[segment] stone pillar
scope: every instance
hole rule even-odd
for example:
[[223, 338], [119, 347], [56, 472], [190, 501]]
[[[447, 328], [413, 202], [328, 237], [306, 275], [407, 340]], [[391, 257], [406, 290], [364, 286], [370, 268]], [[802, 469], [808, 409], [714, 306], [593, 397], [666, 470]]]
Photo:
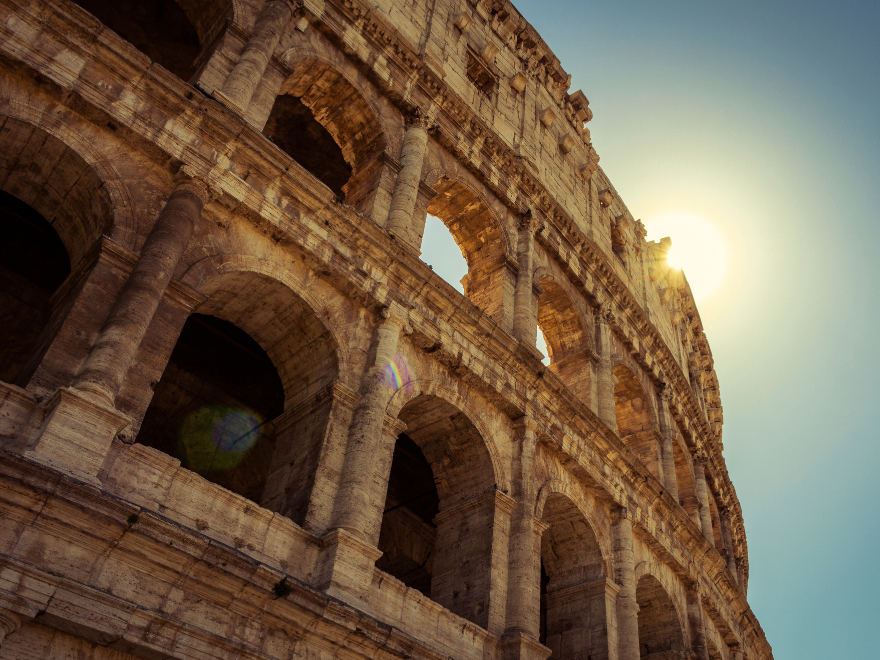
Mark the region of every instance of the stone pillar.
[[[375, 356], [373, 365], [365, 374], [359, 404], [355, 412], [349, 433], [348, 446], [343, 466], [343, 472], [335, 509], [333, 527], [343, 529], [374, 545], [378, 542], [384, 498], [376, 499], [377, 494], [374, 486], [376, 479], [384, 479], [386, 489], [388, 474], [379, 475], [377, 467], [377, 452], [388, 453], [387, 461], [389, 466], [395, 443], [389, 439], [384, 444], [382, 431], [386, 416], [385, 411], [388, 403], [395, 390], [386, 380], [385, 368], [394, 361], [401, 331], [407, 325], [407, 312], [398, 303], [393, 303], [382, 311], [384, 319], [376, 330], [373, 340]], [[382, 447], [389, 442], [391, 447]]]
[[747, 585], [745, 579], [745, 574], [743, 564], [744, 563], [742, 558], [735, 558], [738, 580], [743, 594], [747, 596]]
[[429, 120], [420, 114], [416, 114], [407, 120], [405, 136], [400, 159], [401, 167], [396, 180], [386, 227], [388, 233], [396, 237], [413, 249], [419, 248], [410, 244], [409, 238], [412, 225], [428, 138], [428, 130]]
[[690, 637], [691, 650], [695, 655], [697, 660], [709, 660], [708, 648], [706, 643], [703, 617], [703, 613], [699, 591], [696, 584], [687, 585], [687, 614]]
[[518, 227], [518, 238], [517, 255], [519, 268], [516, 283], [514, 303], [514, 317], [513, 334], [519, 341], [527, 343], [534, 343], [535, 333], [533, 326], [536, 322], [536, 316], [533, 309], [533, 282], [534, 236], [539, 227], [539, 220], [529, 210], [520, 216]]
[[214, 97], [239, 115], [243, 117], [256, 89], [260, 82], [284, 30], [292, 15], [292, 3], [288, 0], [268, 0], [264, 6], [255, 23], [251, 34], [235, 66], [228, 76], [221, 90], [215, 91]]
[[677, 504], [679, 500], [679, 495], [675, 463], [674, 444], [676, 435], [674, 425], [669, 407], [669, 401], [671, 397], [671, 389], [665, 385], [660, 394], [660, 408], [659, 412], [662, 440], [662, 462], [665, 488]]
[[208, 188], [202, 183], [191, 178], [179, 183], [167, 201], [141, 251], [139, 259], [102, 328], [90, 352], [73, 383], [74, 388], [96, 395], [109, 405], [113, 404], [126, 376], [142, 339], [151, 321], [193, 232], [196, 223], [208, 198]]
[[700, 456], [694, 457], [694, 473], [695, 489], [699, 504], [699, 512], [701, 529], [704, 535], [710, 543], [714, 546], [715, 542], [714, 534], [712, 526], [711, 513], [708, 494], [708, 488], [705, 475], [704, 465]]
[[534, 463], [536, 438], [535, 434], [536, 424], [531, 417], [522, 417], [516, 424], [517, 439], [512, 486], [512, 494], [516, 502], [512, 518], [509, 548], [509, 579], [505, 634], [510, 635], [518, 633], [528, 635], [537, 640], [539, 635], [540, 611], [540, 540], [546, 525], [534, 516], [535, 508], [535, 484]]
[[597, 374], [597, 384], [598, 416], [607, 426], [616, 432], [617, 428], [615, 400], [614, 395], [614, 381], [611, 362], [611, 333], [610, 324], [613, 319], [613, 315], [609, 307], [603, 307], [595, 315], [597, 326], [597, 351], [598, 355]]
[[617, 622], [618, 656], [619, 660], [639, 660], [638, 615], [635, 574], [632, 523], [632, 515], [626, 508], [621, 507], [612, 513], [612, 558], [616, 584], [621, 588], [617, 595], [616, 614]]
[[202, 182], [188, 179], [179, 183], [167, 201], [143, 247], [139, 257], [70, 388], [57, 390], [47, 403], [44, 422], [27, 454], [35, 460], [49, 463], [88, 481], [94, 481], [115, 435], [127, 425], [128, 420], [114, 409], [115, 400], [133, 362], [135, 355], [161, 301], [208, 198], [208, 189]]
[[729, 508], [725, 506], [721, 506], [719, 511], [720, 523], [722, 538], [727, 554], [726, 558], [728, 569], [731, 574], [733, 581], [740, 587], [735, 556], [735, 550], [732, 538], [731, 527], [731, 517]]
[[732, 643], [734, 644], [729, 645], [730, 655], [730, 660], [743, 660], [743, 655], [741, 645], [737, 643]]
[[23, 624], [30, 622], [38, 612], [36, 608], [30, 603], [19, 596], [4, 592], [0, 592], [0, 648], [7, 637], [17, 632]]

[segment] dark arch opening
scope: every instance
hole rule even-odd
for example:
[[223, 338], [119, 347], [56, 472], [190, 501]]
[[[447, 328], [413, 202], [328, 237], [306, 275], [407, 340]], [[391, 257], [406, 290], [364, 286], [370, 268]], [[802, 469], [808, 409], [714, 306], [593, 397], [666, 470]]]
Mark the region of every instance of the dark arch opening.
[[579, 314], [565, 290], [551, 277], [545, 277], [538, 282], [542, 292], [537, 299], [537, 324], [543, 335], [546, 342], [550, 368], [585, 404], [590, 405], [591, 375], [592, 366], [588, 349], [590, 342]]
[[[681, 627], [674, 604], [659, 581], [651, 575], [644, 575], [637, 582], [638, 623], [640, 658], [650, 658], [666, 652], [679, 652], [684, 651]], [[668, 657], [663, 654], [655, 657]]]
[[199, 37], [195, 27], [181, 7], [173, 0], [74, 0], [82, 7], [91, 13], [107, 27], [175, 75], [186, 81], [192, 79], [200, 50]]
[[493, 531], [495, 522], [494, 469], [486, 444], [471, 420], [463, 413], [438, 396], [422, 394], [406, 404], [397, 417], [407, 424], [407, 432], [398, 437], [389, 477], [378, 547], [385, 553], [375, 564], [382, 570], [389, 565], [405, 585], [417, 589], [454, 613], [484, 628], [488, 626]]
[[542, 518], [548, 526], [541, 538], [540, 641], [551, 649], [551, 660], [573, 660], [590, 657], [605, 657], [608, 653], [605, 567], [600, 547], [594, 531], [577, 507], [563, 495], [555, 493], [546, 498]]
[[268, 355], [254, 339], [231, 322], [204, 314], [192, 314], [185, 324], [163, 374], [155, 389], [152, 401], [141, 426], [137, 441], [178, 458], [183, 466], [236, 493], [255, 501], [261, 499], [275, 445], [275, 434], [270, 422], [281, 414], [284, 408], [284, 389], [277, 371]]
[[380, 534], [379, 547], [385, 554], [376, 561], [376, 566], [427, 597], [431, 598], [431, 583], [436, 537], [436, 526], [433, 520], [439, 510], [439, 499], [431, 467], [418, 445], [407, 434], [400, 434], [395, 444]]
[[278, 146], [329, 188], [340, 198], [346, 197], [343, 187], [352, 176], [352, 168], [346, 161], [341, 150], [328, 130], [316, 120], [312, 110], [304, 104], [301, 98], [288, 94], [277, 97], [264, 130], [264, 134]]
[[69, 254], [54, 228], [43, 216], [30, 206], [7, 192], [0, 191], [0, 380], [23, 385], [27, 377], [27, 368], [37, 347], [41, 335], [49, 322], [52, 310], [52, 295], [71, 273]]

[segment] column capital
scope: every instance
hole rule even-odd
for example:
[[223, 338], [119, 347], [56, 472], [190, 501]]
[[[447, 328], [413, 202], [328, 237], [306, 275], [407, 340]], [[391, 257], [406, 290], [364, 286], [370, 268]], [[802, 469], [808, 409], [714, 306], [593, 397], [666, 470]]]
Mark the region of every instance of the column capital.
[[406, 423], [399, 419], [386, 414], [383, 423], [383, 432], [384, 434], [395, 438], [402, 433], [406, 431], [408, 427]]
[[621, 506], [611, 510], [610, 516], [613, 524], [628, 520], [633, 523], [634, 517], [633, 512], [629, 507]]
[[211, 186], [206, 179], [198, 174], [188, 165], [183, 165], [175, 176], [173, 181], [175, 187], [173, 192], [180, 190], [190, 192], [198, 197], [204, 205], [217, 198], [223, 193], [221, 191]]
[[660, 398], [664, 403], [669, 404], [673, 397], [673, 389], [667, 382], [663, 382], [660, 387], [659, 392]]
[[608, 325], [615, 323], [617, 319], [611, 304], [607, 302], [600, 303], [600, 305], [595, 314], [596, 321], [603, 324]]
[[411, 334], [412, 330], [408, 325], [409, 317], [409, 311], [399, 303], [393, 301], [381, 309], [380, 313], [383, 319], [396, 325], [406, 332], [408, 327], [410, 331], [405, 334]]
[[539, 215], [535, 213], [533, 213], [530, 207], [518, 215], [518, 230], [522, 232], [528, 232], [534, 234], [540, 231], [544, 225], [543, 221]]
[[513, 421], [514, 428], [519, 429], [523, 429], [530, 432], [534, 432], [537, 428], [537, 422], [527, 413], [521, 417]]
[[405, 128], [408, 130], [414, 128], [420, 128], [429, 132], [439, 127], [436, 120], [427, 114], [427, 112], [422, 109], [417, 107], [412, 112], [405, 114]]

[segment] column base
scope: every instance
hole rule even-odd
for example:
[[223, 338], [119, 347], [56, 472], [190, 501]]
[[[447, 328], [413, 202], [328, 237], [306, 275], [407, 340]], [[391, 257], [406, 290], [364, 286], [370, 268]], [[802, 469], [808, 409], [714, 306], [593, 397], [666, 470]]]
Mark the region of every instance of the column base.
[[75, 389], [63, 388], [56, 391], [45, 406], [47, 414], [32, 446], [23, 454], [32, 460], [43, 463], [79, 479], [100, 485], [96, 477], [108, 452], [113, 438], [130, 422], [127, 418], [115, 410], [88, 398]]
[[215, 90], [212, 97], [228, 109], [243, 119], [244, 119], [246, 109], [241, 107], [232, 99], [226, 95], [220, 90]]
[[551, 649], [543, 645], [530, 635], [522, 632], [506, 632], [503, 636], [501, 642], [503, 660], [546, 660], [552, 653]]
[[319, 557], [318, 588], [331, 595], [347, 600], [354, 598], [359, 601], [363, 600], [372, 583], [376, 562], [383, 553], [373, 546], [348, 531], [341, 529], [334, 529], [322, 537], [323, 549]]

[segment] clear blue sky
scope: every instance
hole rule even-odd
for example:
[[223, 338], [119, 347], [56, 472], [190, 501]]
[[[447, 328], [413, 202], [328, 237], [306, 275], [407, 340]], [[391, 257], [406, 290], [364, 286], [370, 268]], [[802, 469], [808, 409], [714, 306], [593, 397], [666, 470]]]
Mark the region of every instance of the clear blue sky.
[[[779, 660], [880, 659], [880, 425], [874, 416], [880, 408], [880, 294], [880, 211], [880, 2], [764, 2], [648, 1], [582, 2], [515, 0], [515, 5], [544, 38], [573, 77], [572, 90], [583, 89], [596, 116], [589, 126], [601, 163], [634, 216], [649, 222], [651, 216], [679, 210], [695, 213], [714, 224], [729, 245], [728, 269], [722, 290], [699, 306], [715, 358], [724, 409], [724, 455], [744, 509], [751, 564], [749, 599]], [[443, 275], [444, 253], [424, 256]]]

